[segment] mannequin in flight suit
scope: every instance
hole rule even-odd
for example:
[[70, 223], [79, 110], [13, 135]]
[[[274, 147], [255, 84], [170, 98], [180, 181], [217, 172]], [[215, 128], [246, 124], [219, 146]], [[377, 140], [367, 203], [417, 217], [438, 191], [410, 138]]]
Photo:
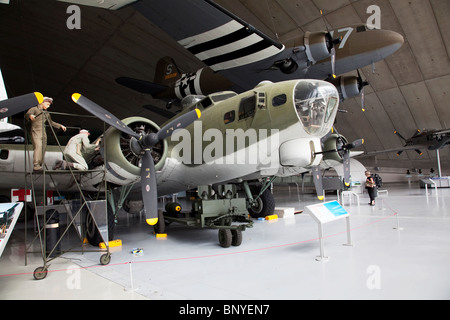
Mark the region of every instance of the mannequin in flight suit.
[[30, 108], [25, 115], [26, 120], [29, 120], [30, 130], [32, 138], [32, 142], [34, 150], [33, 157], [33, 170], [37, 171], [42, 170], [42, 166], [44, 161], [45, 153], [47, 145], [47, 136], [45, 128], [45, 124], [48, 120], [48, 122], [53, 128], [61, 129], [65, 132], [67, 130], [65, 126], [56, 122], [52, 121], [51, 116], [46, 111], [50, 106], [53, 102], [53, 98], [45, 97], [43, 102], [37, 106]]

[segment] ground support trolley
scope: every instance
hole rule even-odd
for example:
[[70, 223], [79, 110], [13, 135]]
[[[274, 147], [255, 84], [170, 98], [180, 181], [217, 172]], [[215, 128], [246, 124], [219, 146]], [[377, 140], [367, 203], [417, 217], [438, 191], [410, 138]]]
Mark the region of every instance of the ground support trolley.
[[166, 224], [174, 222], [190, 226], [199, 228], [218, 229], [218, 235], [219, 243], [222, 247], [227, 248], [231, 246], [239, 246], [242, 242], [242, 233], [247, 228], [253, 227], [253, 220], [250, 219], [245, 198], [239, 198], [236, 189], [236, 185], [224, 185], [218, 187], [218, 192], [215, 192], [211, 186], [198, 186], [198, 198], [194, 200], [191, 211], [182, 211], [180, 205], [176, 203], [168, 203], [165, 208], [165, 212], [160, 211], [160, 217], [156, 229], [156, 233], [164, 233]]

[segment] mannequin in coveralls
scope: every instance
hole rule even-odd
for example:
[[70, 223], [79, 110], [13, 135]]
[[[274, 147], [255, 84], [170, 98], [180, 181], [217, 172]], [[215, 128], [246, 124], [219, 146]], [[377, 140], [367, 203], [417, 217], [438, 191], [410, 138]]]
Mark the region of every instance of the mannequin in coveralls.
[[64, 153], [66, 159], [72, 167], [79, 170], [87, 170], [88, 166], [84, 157], [84, 155], [99, 149], [98, 145], [100, 141], [100, 139], [97, 140], [95, 144], [91, 144], [88, 137], [90, 134], [88, 130], [82, 129], [79, 134], [72, 137], [65, 148]]

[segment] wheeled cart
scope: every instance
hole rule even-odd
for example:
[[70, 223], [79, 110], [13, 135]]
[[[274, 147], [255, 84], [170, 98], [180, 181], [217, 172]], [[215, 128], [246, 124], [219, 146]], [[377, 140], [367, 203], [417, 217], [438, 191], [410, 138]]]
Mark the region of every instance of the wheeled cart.
[[168, 203], [165, 208], [165, 212], [160, 212], [159, 222], [156, 227], [156, 233], [164, 233], [166, 224], [174, 222], [194, 227], [201, 228], [218, 229], [218, 237], [219, 243], [222, 247], [227, 248], [231, 246], [239, 246], [242, 242], [242, 233], [245, 229], [253, 227], [253, 222], [249, 217], [246, 200], [245, 198], [239, 198], [236, 189], [236, 185], [222, 185], [217, 188], [217, 192], [210, 186], [198, 186], [198, 198], [194, 200], [191, 211], [182, 211], [180, 205], [176, 203]]

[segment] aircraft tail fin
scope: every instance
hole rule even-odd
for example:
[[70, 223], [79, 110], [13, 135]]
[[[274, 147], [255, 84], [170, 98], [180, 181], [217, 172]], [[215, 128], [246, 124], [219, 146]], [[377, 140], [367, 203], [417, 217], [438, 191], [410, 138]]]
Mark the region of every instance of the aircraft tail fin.
[[171, 57], [164, 57], [158, 61], [155, 72], [154, 82], [147, 81], [133, 78], [125, 77], [120, 77], [115, 79], [117, 83], [124, 86], [141, 93], [148, 94], [153, 96], [158, 95], [163, 93], [177, 80], [181, 77], [181, 73], [175, 63]]
[[163, 85], [169, 86], [181, 77], [182, 74], [176, 64], [174, 60], [170, 57], [167, 56], [160, 59], [157, 64], [155, 72], [154, 82], [158, 84]]

